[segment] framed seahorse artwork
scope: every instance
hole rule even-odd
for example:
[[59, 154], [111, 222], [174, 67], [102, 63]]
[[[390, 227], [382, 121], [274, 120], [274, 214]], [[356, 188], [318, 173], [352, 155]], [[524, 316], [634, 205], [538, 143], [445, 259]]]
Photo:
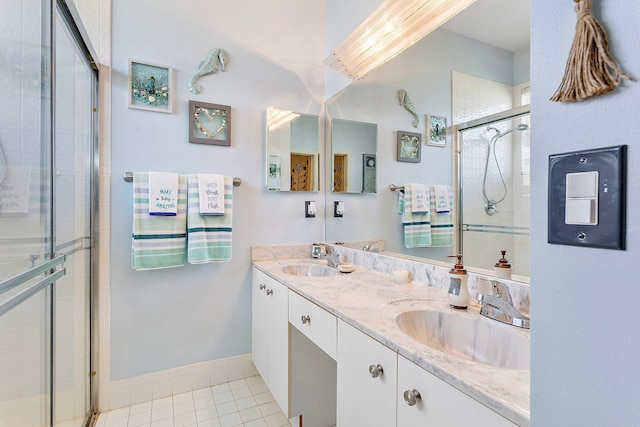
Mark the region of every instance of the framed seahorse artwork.
[[427, 135], [426, 144], [432, 146], [442, 147], [446, 147], [447, 131], [447, 126], [446, 117], [437, 116], [433, 115], [427, 115], [426, 117]]
[[172, 113], [173, 96], [172, 79], [172, 68], [168, 66], [132, 60], [129, 60], [129, 88], [128, 107], [130, 108], [168, 113]]
[[215, 145], [230, 146], [231, 142], [231, 106], [207, 103], [196, 101], [189, 101], [189, 142], [194, 143]]

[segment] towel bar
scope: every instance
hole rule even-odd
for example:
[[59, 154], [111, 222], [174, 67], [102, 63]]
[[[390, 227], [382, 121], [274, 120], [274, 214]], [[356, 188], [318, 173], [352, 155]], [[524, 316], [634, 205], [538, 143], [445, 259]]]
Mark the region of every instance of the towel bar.
[[[133, 182], [133, 172], [124, 172], [123, 174], [123, 178], [125, 182]], [[234, 177], [233, 180], [233, 185], [236, 186], [240, 186], [242, 182], [240, 178], [236, 177]]]
[[404, 190], [404, 186], [398, 186], [394, 184], [390, 184], [389, 189], [389, 190], [394, 191], [399, 190], [403, 191]]

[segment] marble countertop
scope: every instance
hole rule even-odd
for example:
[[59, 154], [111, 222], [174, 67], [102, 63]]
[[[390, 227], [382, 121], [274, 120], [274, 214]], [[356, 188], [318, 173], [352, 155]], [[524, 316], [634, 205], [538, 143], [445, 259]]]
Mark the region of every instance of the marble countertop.
[[499, 368], [446, 354], [423, 344], [404, 333], [395, 323], [394, 316], [398, 312], [396, 307], [453, 311], [460, 316], [477, 317], [479, 321], [494, 322], [496, 328], [509, 328], [529, 339], [529, 331], [502, 324], [479, 315], [479, 305], [473, 304], [466, 310], [456, 310], [449, 308], [445, 291], [415, 281], [399, 285], [394, 283], [390, 275], [359, 266], [351, 273], [327, 277], [311, 277], [290, 275], [283, 272], [284, 267], [297, 264], [326, 264], [326, 262], [307, 258], [254, 260], [254, 266], [321, 307], [422, 367], [459, 390], [520, 426], [530, 426], [530, 371]]

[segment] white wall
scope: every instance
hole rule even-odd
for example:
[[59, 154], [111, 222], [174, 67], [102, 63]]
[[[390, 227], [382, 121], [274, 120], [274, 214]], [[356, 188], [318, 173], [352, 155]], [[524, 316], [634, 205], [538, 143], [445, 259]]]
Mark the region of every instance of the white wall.
[[[638, 173], [640, 129], [637, 124], [640, 113], [640, 83], [626, 82], [614, 92], [580, 103], [554, 103], [549, 100], [560, 83], [575, 30], [574, 2], [532, 1], [532, 86], [531, 174], [532, 180], [531, 251], [532, 333], [531, 408], [533, 426], [636, 426], [640, 420], [639, 389], [640, 367], [637, 358], [640, 348], [640, 312], [635, 308], [637, 267], [640, 254], [638, 234], [640, 223], [640, 177]], [[622, 251], [547, 244], [547, 188], [548, 156], [552, 154], [628, 143], [627, 198], [627, 249]], [[610, 48], [624, 71], [640, 79], [639, 37], [636, 26], [640, 17], [640, 2], [594, 2], [594, 14], [607, 30]]]
[[[184, 5], [167, 0], [143, 0], [137, 1], [113, 0], [112, 35], [112, 89], [111, 272], [111, 334], [110, 378], [114, 380], [175, 367], [251, 352], [250, 246], [254, 244], [305, 243], [322, 240], [324, 236], [323, 212], [324, 200], [320, 193], [303, 194], [266, 192], [265, 187], [265, 113], [269, 106], [317, 115], [321, 113], [324, 90], [324, 3], [283, 0], [264, 2], [241, 0], [232, 2], [196, 0]], [[210, 172], [241, 177], [242, 185], [234, 190], [234, 213], [233, 258], [229, 263], [194, 265], [165, 270], [136, 272], [130, 267], [131, 203], [132, 186], [122, 180], [122, 172], [152, 170], [185, 173]], [[174, 114], [127, 109], [127, 67], [129, 58], [172, 66], [174, 70]], [[188, 143], [188, 99], [232, 106], [232, 140], [230, 148]], [[204, 91], [196, 96], [187, 91], [187, 82], [209, 50], [218, 46], [230, 52], [227, 70], [199, 79]], [[304, 219], [304, 200], [317, 200], [319, 216], [314, 219]]]

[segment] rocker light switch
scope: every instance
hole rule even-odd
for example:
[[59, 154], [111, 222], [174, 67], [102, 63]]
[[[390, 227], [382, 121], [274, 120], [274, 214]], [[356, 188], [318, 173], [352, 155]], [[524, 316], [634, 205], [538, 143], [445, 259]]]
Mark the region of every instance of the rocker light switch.
[[344, 202], [342, 201], [334, 201], [334, 217], [343, 217], [344, 213]]
[[590, 171], [588, 172], [568, 173], [566, 176], [566, 193], [565, 224], [571, 224], [596, 225], [598, 222], [598, 181], [599, 175], [598, 171]]
[[589, 199], [573, 199], [567, 198], [566, 202], [565, 221], [566, 224], [574, 224], [597, 225], [597, 211], [595, 208], [595, 200]]
[[598, 182], [598, 171], [590, 171], [592, 172], [569, 173], [566, 175], [567, 185], [567, 198], [597, 198]]

